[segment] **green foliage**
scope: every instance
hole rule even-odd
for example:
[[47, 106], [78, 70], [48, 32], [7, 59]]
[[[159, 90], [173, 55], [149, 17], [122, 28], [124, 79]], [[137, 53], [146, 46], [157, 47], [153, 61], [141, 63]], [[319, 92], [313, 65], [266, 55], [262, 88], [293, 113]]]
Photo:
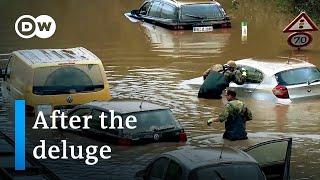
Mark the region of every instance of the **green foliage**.
[[297, 15], [302, 11], [306, 11], [310, 17], [314, 20], [318, 22], [320, 22], [320, 1], [318, 0], [276, 0], [279, 7], [285, 11], [288, 11], [296, 15]]

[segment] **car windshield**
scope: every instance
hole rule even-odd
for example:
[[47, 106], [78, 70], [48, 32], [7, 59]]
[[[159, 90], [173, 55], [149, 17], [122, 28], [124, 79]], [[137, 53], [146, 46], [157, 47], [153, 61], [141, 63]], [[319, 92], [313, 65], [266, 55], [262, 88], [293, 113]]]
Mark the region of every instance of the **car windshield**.
[[134, 115], [137, 119], [136, 128], [131, 130], [125, 129], [124, 131], [131, 134], [136, 133], [146, 132], [161, 131], [166, 130], [173, 129], [179, 125], [173, 116], [171, 111], [167, 109], [168, 110], [159, 110], [147, 111], [124, 115], [123, 119], [130, 115]]
[[202, 168], [197, 169], [196, 171], [191, 173], [189, 179], [198, 180], [210, 180], [214, 179], [219, 180], [236, 180], [241, 179], [260, 180], [264, 180], [264, 176], [258, 165], [254, 164], [224, 164], [226, 165], [213, 166], [209, 166]]
[[214, 19], [221, 20], [223, 17], [223, 15], [218, 6], [219, 5], [211, 4], [192, 4], [188, 5], [185, 5], [181, 7], [181, 11], [182, 17], [180, 17], [184, 20], [192, 20], [201, 19], [199, 20], [208, 19]]
[[104, 85], [99, 65], [95, 64], [86, 64], [76, 65], [71, 65], [57, 66], [43, 67], [37, 68], [34, 75], [33, 92], [34, 94], [43, 95], [64, 94], [68, 94], [80, 92], [84, 92], [97, 91], [103, 89]]
[[312, 83], [320, 81], [320, 74], [319, 70], [315, 67], [308, 67], [306, 68], [302, 68], [289, 70], [277, 73], [276, 76], [276, 78], [279, 84], [282, 85], [294, 85], [299, 84]]

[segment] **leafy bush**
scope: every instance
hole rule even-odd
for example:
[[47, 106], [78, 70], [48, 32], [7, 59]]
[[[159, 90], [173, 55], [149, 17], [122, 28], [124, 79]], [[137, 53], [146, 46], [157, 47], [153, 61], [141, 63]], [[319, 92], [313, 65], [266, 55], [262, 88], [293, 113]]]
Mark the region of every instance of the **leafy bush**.
[[297, 15], [302, 11], [303, 11], [307, 12], [310, 17], [314, 20], [318, 22], [320, 22], [320, 1], [318, 0], [276, 0], [278, 4], [283, 10], [288, 11], [296, 15]]

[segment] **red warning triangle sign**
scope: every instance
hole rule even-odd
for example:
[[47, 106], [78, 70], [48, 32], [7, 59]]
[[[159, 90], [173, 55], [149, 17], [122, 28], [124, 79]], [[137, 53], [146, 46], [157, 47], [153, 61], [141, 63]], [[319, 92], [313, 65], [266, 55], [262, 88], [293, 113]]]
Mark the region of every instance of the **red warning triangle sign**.
[[287, 27], [283, 30], [284, 33], [291, 32], [311, 31], [317, 31], [318, 29], [318, 27], [317, 26], [305, 12], [301, 12]]

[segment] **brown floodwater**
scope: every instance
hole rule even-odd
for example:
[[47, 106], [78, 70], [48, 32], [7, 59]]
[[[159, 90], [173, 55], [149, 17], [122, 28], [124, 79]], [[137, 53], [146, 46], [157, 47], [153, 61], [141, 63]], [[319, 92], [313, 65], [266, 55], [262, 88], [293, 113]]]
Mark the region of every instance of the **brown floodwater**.
[[[295, 16], [280, 12], [274, 4], [268, 1], [251, 0], [241, 1], [238, 9], [233, 9], [230, 0], [220, 1], [231, 17], [233, 27], [229, 29], [218, 29], [208, 33], [195, 33], [188, 31], [171, 31], [148, 24], [131, 22], [122, 14], [139, 7], [142, 1], [124, 0], [80, 0], [38, 1], [0, 0], [0, 53], [10, 52], [18, 49], [41, 48], [65, 48], [83, 46], [95, 53], [103, 61], [113, 97], [124, 98], [141, 98], [166, 106], [171, 107], [174, 113], [186, 130], [188, 137], [188, 143], [163, 143], [132, 147], [119, 147], [112, 145], [112, 158], [108, 160], [99, 160], [98, 164], [91, 166], [85, 165], [84, 161], [68, 160], [45, 160], [41, 161], [61, 177], [67, 179], [100, 179], [104, 178], [117, 179], [131, 179], [136, 171], [141, 169], [157, 154], [175, 149], [199, 147], [210, 147], [223, 144], [222, 134], [224, 129], [222, 124], [218, 124], [208, 127], [204, 121], [219, 114], [226, 100], [198, 100], [197, 95], [197, 89], [182, 89], [180, 83], [184, 81], [201, 75], [204, 70], [215, 63], [224, 63], [228, 60], [253, 57], [260, 58], [293, 57], [301, 58], [320, 67], [320, 32], [312, 32], [314, 39], [312, 43], [308, 48], [297, 51], [288, 46], [286, 41], [288, 34], [281, 33], [283, 29]], [[257, 101], [246, 98], [244, 99], [255, 116], [247, 125], [249, 140], [244, 142], [236, 142], [229, 145], [238, 147], [248, 144], [252, 144], [268, 139], [283, 137], [293, 137], [293, 148], [291, 162], [291, 179], [320, 179], [320, 106], [319, 99], [288, 105], [276, 105], [269, 102]], [[35, 16], [46, 14], [54, 18], [57, 25], [57, 29], [53, 37], [45, 40], [36, 38], [25, 40], [18, 37], [14, 30], [14, 21], [23, 14], [29, 14]], [[27, 134], [28, 148], [31, 152], [33, 147], [39, 144], [39, 139], [46, 139], [49, 144], [58, 144], [61, 139], [67, 139], [68, 143], [85, 146], [91, 144], [102, 145], [104, 143], [66, 133], [31, 130], [34, 120], [30, 117], [27, 122]], [[10, 107], [1, 102], [0, 129], [12, 135], [13, 129], [12, 118], [6, 118], [6, 110], [10, 111]], [[241, 40], [241, 21], [248, 21], [248, 35], [247, 40]]]

